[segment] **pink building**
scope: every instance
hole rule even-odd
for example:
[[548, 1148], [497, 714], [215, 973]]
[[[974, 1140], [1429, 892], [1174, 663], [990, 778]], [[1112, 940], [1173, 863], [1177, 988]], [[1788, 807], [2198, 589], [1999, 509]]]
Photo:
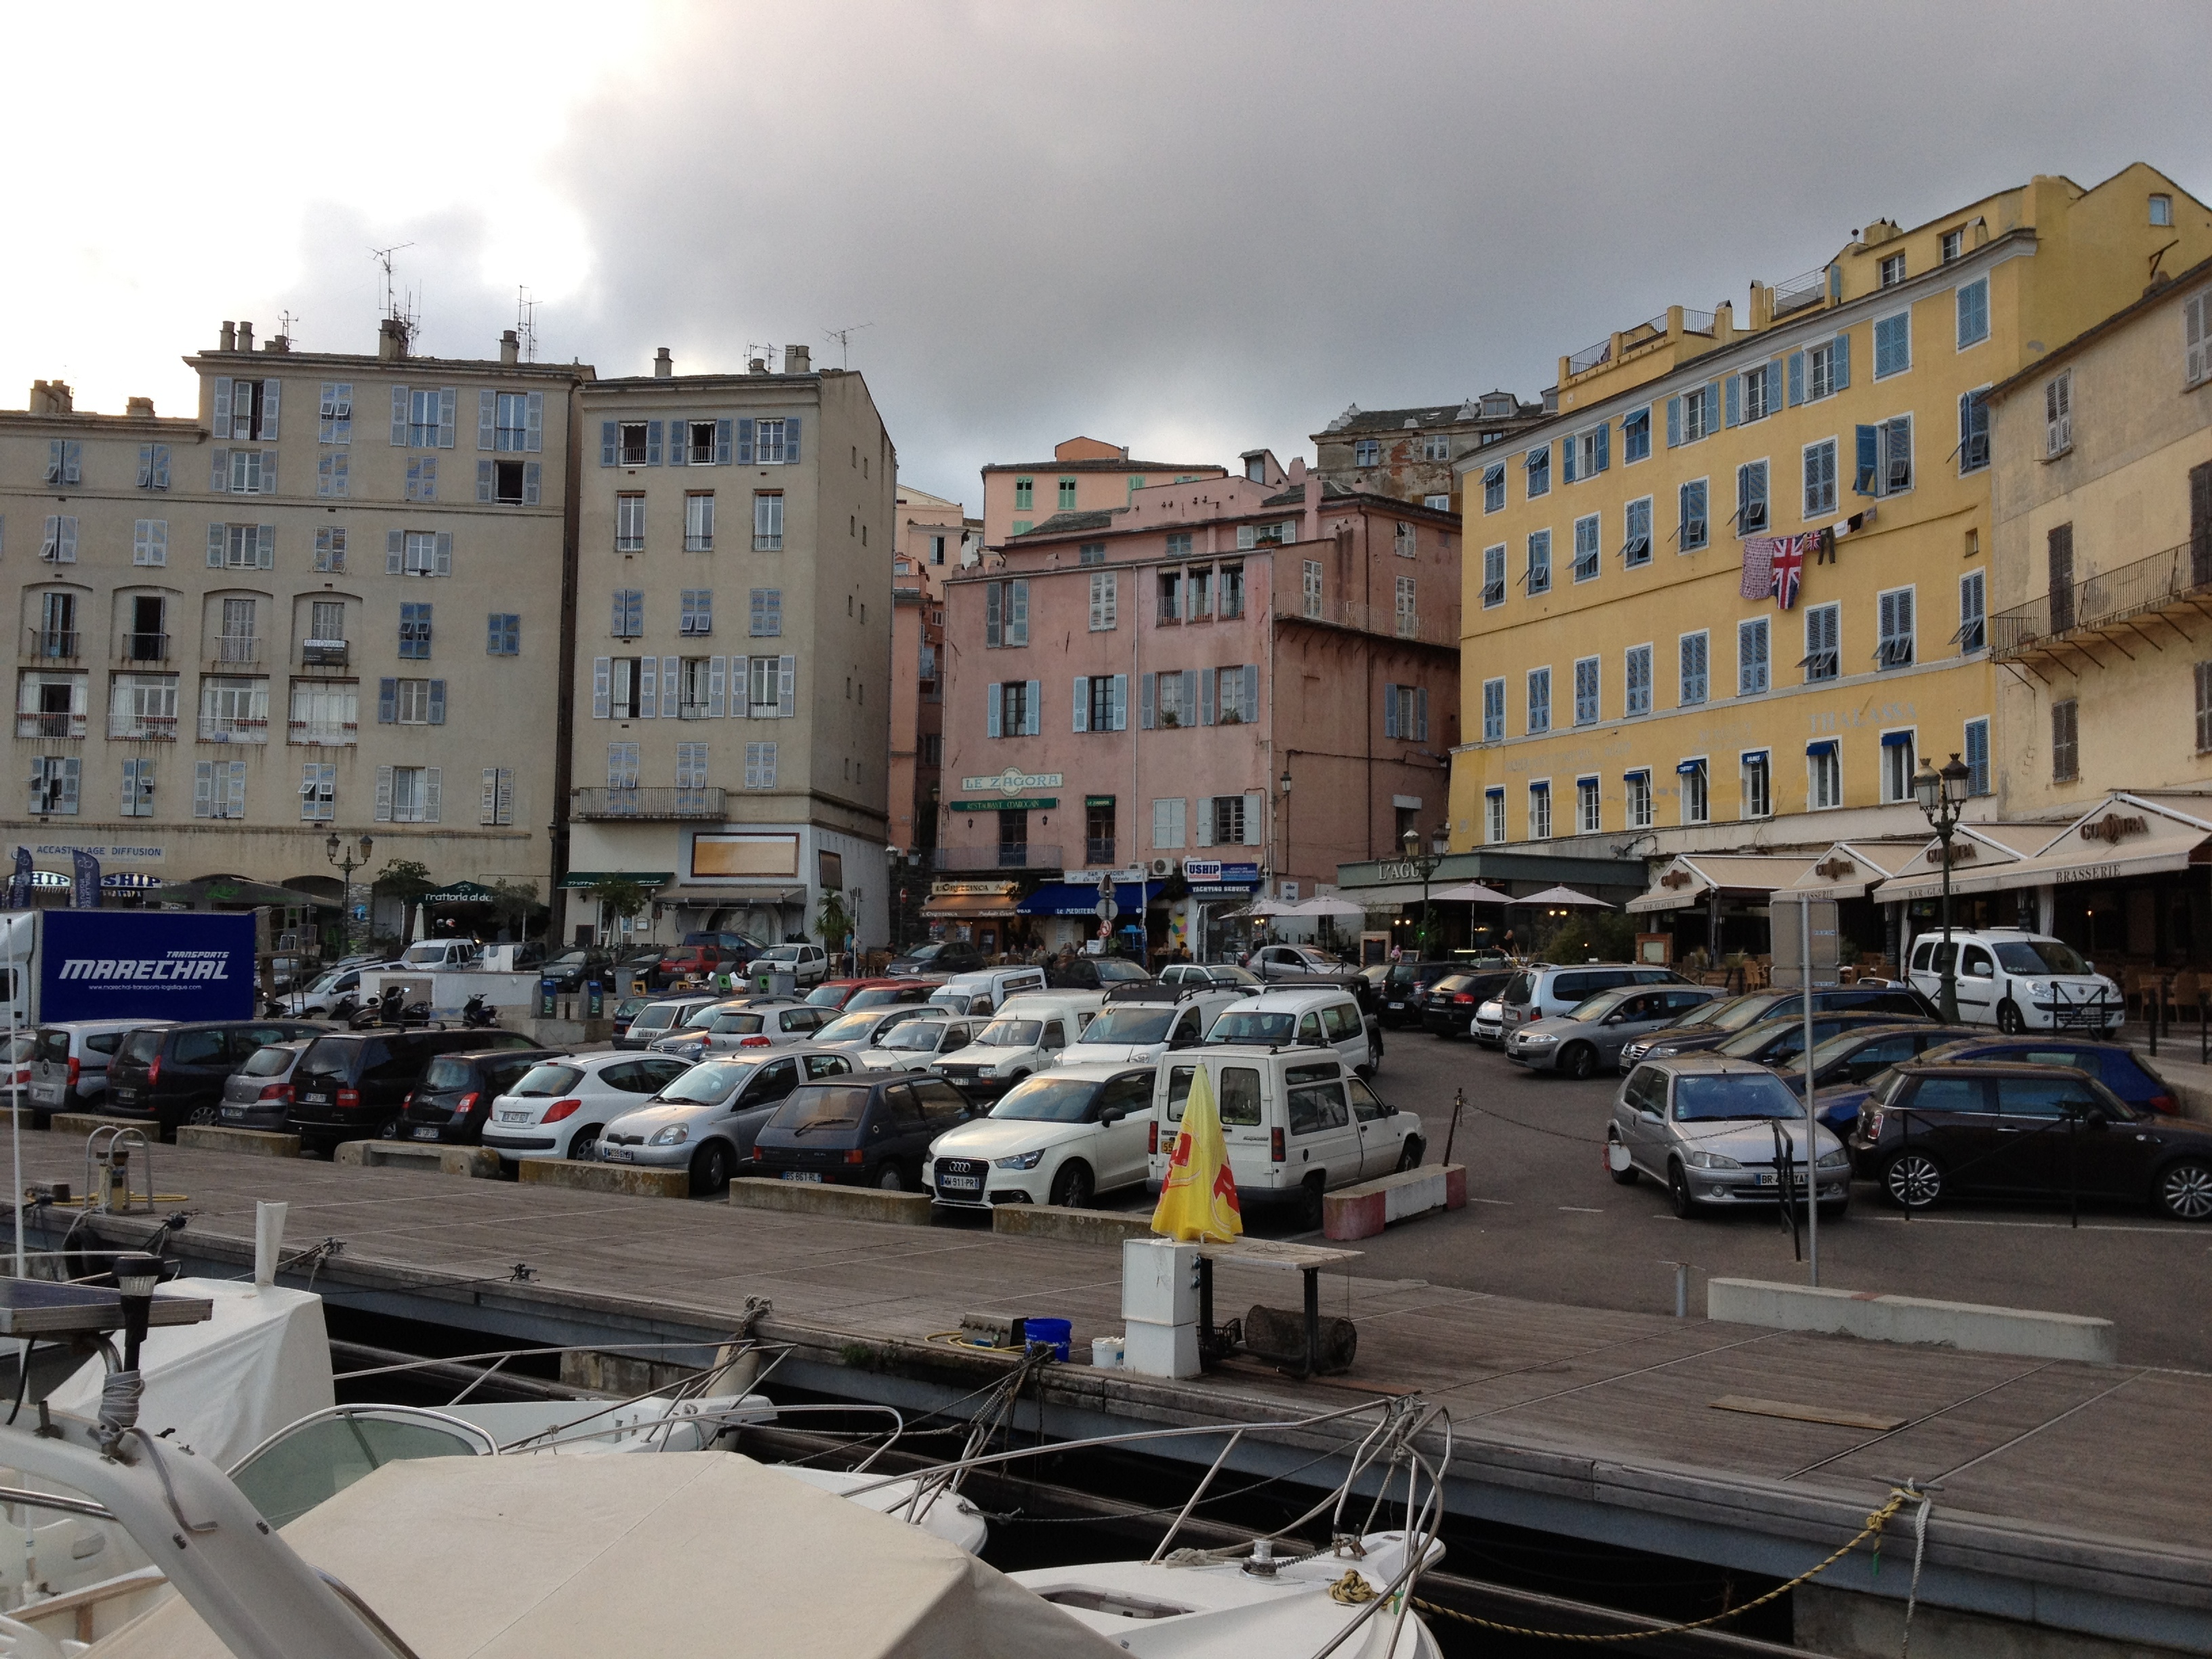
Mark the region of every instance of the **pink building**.
[[[1447, 758], [1456, 739], [1460, 534], [1449, 514], [1335, 486], [1259, 450], [1244, 458], [1243, 473], [1137, 488], [1117, 507], [1054, 514], [945, 583], [943, 799], [934, 866], [949, 878], [978, 872], [1095, 888], [1099, 872], [1142, 869], [1152, 882], [1182, 876], [1188, 898], [1149, 894], [1152, 943], [1185, 943], [1198, 955], [1218, 939], [1205, 924], [1257, 891], [1308, 896], [1342, 863], [1389, 856], [1409, 826], [1426, 837], [1444, 822]], [[1030, 940], [1055, 945], [1096, 930], [1079, 894], [1047, 887], [1024, 898]]]
[[1080, 436], [1057, 444], [1051, 461], [987, 465], [982, 470], [984, 546], [997, 550], [1015, 536], [1027, 533], [1060, 513], [1118, 510], [1127, 506], [1135, 492], [1151, 486], [1224, 477], [1228, 471], [1218, 464], [1133, 460], [1127, 448]]
[[939, 671], [945, 620], [941, 579], [978, 556], [981, 521], [965, 517], [962, 505], [902, 484], [896, 498], [897, 525], [893, 570], [892, 655], [890, 727], [888, 842], [895, 853], [934, 845], [942, 742], [943, 683]]

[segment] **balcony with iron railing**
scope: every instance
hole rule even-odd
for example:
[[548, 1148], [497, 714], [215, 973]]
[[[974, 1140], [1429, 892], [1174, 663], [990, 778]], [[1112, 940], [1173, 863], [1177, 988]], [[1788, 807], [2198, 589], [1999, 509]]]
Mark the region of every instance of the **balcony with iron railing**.
[[33, 628], [27, 630], [28, 637], [27, 653], [33, 658], [48, 660], [74, 660], [80, 655], [82, 635], [77, 629]]
[[198, 735], [202, 742], [266, 744], [269, 722], [266, 718], [237, 718], [227, 716], [203, 714], [198, 719]]
[[311, 639], [302, 642], [301, 648], [301, 666], [304, 668], [344, 668], [349, 665], [349, 642], [343, 639], [332, 640]]
[[313, 746], [349, 746], [358, 743], [358, 722], [302, 720], [292, 720], [288, 722], [288, 741], [292, 744]]
[[87, 717], [84, 714], [34, 711], [20, 712], [17, 717], [16, 735], [20, 738], [53, 739], [83, 738], [86, 734]]
[[1115, 862], [1116, 838], [1110, 837], [1087, 837], [1085, 844], [1085, 866], [1094, 867], [1112, 866]]
[[178, 720], [176, 716], [110, 712], [106, 733], [110, 739], [122, 741], [174, 741]]
[[263, 642], [256, 636], [223, 635], [210, 642], [208, 660], [211, 665], [221, 666], [258, 664], [262, 659]]
[[2084, 641], [2129, 634], [2163, 647], [2163, 642], [2145, 630], [2144, 624], [2183, 611], [2212, 619], [2212, 541], [2182, 544], [2087, 578], [1990, 617], [1987, 635], [1996, 659], [2002, 661], [2063, 656], [2101, 662]]
[[571, 791], [571, 816], [576, 819], [669, 821], [672, 820], [726, 821], [726, 793], [721, 787], [680, 787], [655, 786], [632, 787], [584, 787]]
[[1785, 316], [1821, 304], [1825, 300], [1827, 284], [1827, 267], [1823, 266], [1778, 283], [1771, 289], [1773, 319], [1778, 321]]
[[992, 870], [1055, 872], [1066, 869], [1061, 848], [1030, 843], [1010, 845], [986, 843], [978, 845], [917, 849], [913, 856], [923, 860], [927, 868], [944, 872], [967, 872]]
[[126, 663], [157, 663], [168, 661], [170, 653], [170, 636], [165, 632], [152, 633], [132, 631], [119, 635], [118, 660]]

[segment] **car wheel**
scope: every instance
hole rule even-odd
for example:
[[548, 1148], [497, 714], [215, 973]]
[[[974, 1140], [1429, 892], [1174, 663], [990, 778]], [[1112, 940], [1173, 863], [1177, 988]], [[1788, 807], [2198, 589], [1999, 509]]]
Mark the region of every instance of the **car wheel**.
[[1688, 1219], [1694, 1218], [1701, 1213], [1701, 1206], [1692, 1195], [1685, 1170], [1680, 1162], [1671, 1162], [1668, 1168], [1668, 1192], [1673, 1212], [1678, 1218]]
[[1578, 1042], [1571, 1045], [1560, 1057], [1558, 1067], [1577, 1081], [1587, 1080], [1596, 1073], [1597, 1057], [1594, 1047], [1587, 1042]]
[[2006, 1035], [2017, 1035], [2025, 1029], [2025, 1021], [2018, 1008], [2009, 999], [2001, 1003], [1997, 1013], [1997, 1024], [2000, 1030]]
[[880, 1190], [899, 1192], [906, 1190], [906, 1182], [901, 1170], [895, 1164], [888, 1164], [879, 1173], [874, 1185]]
[[1309, 1179], [1299, 1189], [1296, 1213], [1300, 1231], [1313, 1231], [1322, 1226], [1323, 1219], [1323, 1186], [1322, 1177], [1316, 1176]]
[[375, 1132], [375, 1138], [380, 1140], [394, 1140], [399, 1138], [401, 1127], [398, 1118], [395, 1116], [385, 1120], [379, 1124]]
[[193, 1109], [189, 1112], [185, 1121], [188, 1124], [195, 1126], [212, 1126], [219, 1121], [219, 1109], [213, 1105], [203, 1105]]
[[1608, 1136], [1607, 1172], [1616, 1183], [1625, 1186], [1632, 1186], [1637, 1183], [1639, 1173], [1632, 1163], [1625, 1161], [1620, 1168], [1613, 1168], [1611, 1161], [1611, 1148], [1622, 1146], [1617, 1136]]
[[580, 1127], [572, 1135], [566, 1156], [571, 1160], [585, 1161], [596, 1160], [597, 1145], [604, 1126], [594, 1124]]
[[720, 1140], [708, 1140], [692, 1157], [690, 1170], [690, 1184], [694, 1194], [710, 1194], [726, 1187], [729, 1177], [729, 1150]]
[[2159, 1177], [2156, 1191], [2159, 1206], [2175, 1219], [2200, 1223], [2212, 1218], [2212, 1165], [2200, 1160], [2186, 1159], [2170, 1165]]
[[1080, 1162], [1070, 1162], [1061, 1169], [1053, 1182], [1049, 1199], [1051, 1204], [1059, 1207], [1082, 1208], [1091, 1204], [1094, 1193], [1094, 1178], [1090, 1169]]
[[1906, 1210], [1931, 1207], [1942, 1195], [1944, 1178], [1941, 1165], [1925, 1152], [1909, 1151], [1894, 1155], [1883, 1167], [1879, 1184], [1887, 1200]]
[[1403, 1146], [1396, 1167], [1401, 1173], [1419, 1168], [1425, 1150], [1418, 1137], [1408, 1137]]

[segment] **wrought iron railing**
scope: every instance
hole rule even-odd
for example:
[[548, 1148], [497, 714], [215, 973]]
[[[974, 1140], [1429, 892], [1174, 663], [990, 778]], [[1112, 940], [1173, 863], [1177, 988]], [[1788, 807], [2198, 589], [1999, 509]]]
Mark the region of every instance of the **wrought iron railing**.
[[1823, 266], [1776, 284], [1772, 289], [1773, 315], [1776, 320], [1790, 313], [1820, 304], [1825, 297], [1826, 287], [1826, 267]]
[[80, 714], [40, 712], [18, 713], [16, 732], [19, 738], [82, 738], [86, 735], [86, 715]]
[[107, 732], [110, 739], [131, 741], [174, 741], [178, 720], [175, 715], [163, 715], [110, 713]]
[[210, 661], [218, 665], [256, 664], [261, 660], [262, 642], [258, 637], [247, 635], [220, 635], [213, 641], [210, 655]]
[[681, 787], [654, 786], [623, 788], [587, 787], [572, 790], [572, 817], [586, 819], [698, 820], [720, 822], [726, 818], [725, 791], [720, 787]]
[[131, 662], [165, 662], [169, 657], [170, 636], [165, 632], [149, 633], [132, 631], [120, 635], [120, 660]]
[[2183, 544], [2111, 570], [2096, 573], [2071, 586], [1997, 613], [1988, 618], [1989, 641], [1998, 659], [2027, 653], [2045, 641], [2075, 630], [2118, 623], [2196, 596], [2212, 598], [2212, 544]]
[[81, 635], [76, 629], [29, 629], [30, 654], [36, 658], [50, 659], [73, 659], [80, 654]]
[[1085, 841], [1085, 864], [1093, 866], [1109, 866], [1115, 864], [1116, 841], [1112, 837], [1090, 837]]
[[927, 868], [949, 872], [1000, 869], [1007, 870], [1056, 871], [1066, 868], [1060, 847], [1032, 844], [1006, 846], [986, 844], [965, 847], [940, 847], [932, 849], [918, 849], [915, 856], [926, 859]]
[[1571, 375], [1582, 374], [1607, 362], [1611, 356], [1611, 338], [1605, 340], [1571, 354], [1568, 360], [1568, 372]]

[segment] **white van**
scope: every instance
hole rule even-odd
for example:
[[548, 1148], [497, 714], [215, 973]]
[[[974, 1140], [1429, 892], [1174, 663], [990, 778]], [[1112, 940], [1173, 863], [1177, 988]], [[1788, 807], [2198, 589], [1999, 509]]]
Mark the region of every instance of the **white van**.
[[482, 953], [482, 947], [469, 939], [452, 939], [418, 941], [407, 946], [397, 966], [404, 970], [413, 972], [459, 969], [471, 965]]
[[944, 1056], [933, 1069], [979, 1103], [993, 1100], [1024, 1079], [1058, 1063], [1060, 1054], [1076, 1043], [1103, 1000], [1098, 992], [1052, 992], [1018, 995], [1007, 1000], [965, 1048]]
[[927, 1000], [958, 1014], [988, 1016], [1000, 1008], [1009, 997], [1025, 993], [1044, 991], [1048, 987], [1043, 969], [1033, 966], [985, 969], [952, 975], [931, 994]]
[[1183, 985], [1140, 988], [1141, 994], [1111, 994], [1085, 1030], [1082, 1041], [1061, 1054], [1060, 1065], [1155, 1062], [1169, 1052], [1196, 1047], [1223, 1011], [1252, 1000], [1246, 990], [1213, 988], [1201, 981]]
[[1332, 1048], [1346, 1067], [1365, 1078], [1371, 1078], [1382, 1060], [1380, 1027], [1370, 1023], [1349, 993], [1332, 988], [1272, 990], [1241, 1000], [1218, 1015], [1206, 1032], [1204, 1042], [1288, 1047], [1293, 1045]]
[[1295, 1204], [1307, 1224], [1319, 1226], [1323, 1192], [1420, 1164], [1425, 1145], [1419, 1117], [1389, 1105], [1328, 1049], [1209, 1042], [1197, 1050], [1170, 1057], [1158, 1068], [1146, 1185], [1156, 1195], [1163, 1184], [1195, 1073], [1206, 1069], [1220, 1117], [1240, 1205], [1249, 1211], [1272, 1203]]
[[[1957, 953], [1955, 994], [1959, 1015], [1964, 1022], [1994, 1024], [2008, 1035], [2029, 1030], [2064, 1030], [2100, 1038], [2125, 1022], [2125, 1002], [2118, 987], [2061, 939], [2019, 929], [1995, 927], [1972, 931], [1953, 928], [1951, 949]], [[1922, 935], [1912, 945], [1907, 978], [1912, 988], [1939, 1006], [1946, 952], [1941, 931]]]

